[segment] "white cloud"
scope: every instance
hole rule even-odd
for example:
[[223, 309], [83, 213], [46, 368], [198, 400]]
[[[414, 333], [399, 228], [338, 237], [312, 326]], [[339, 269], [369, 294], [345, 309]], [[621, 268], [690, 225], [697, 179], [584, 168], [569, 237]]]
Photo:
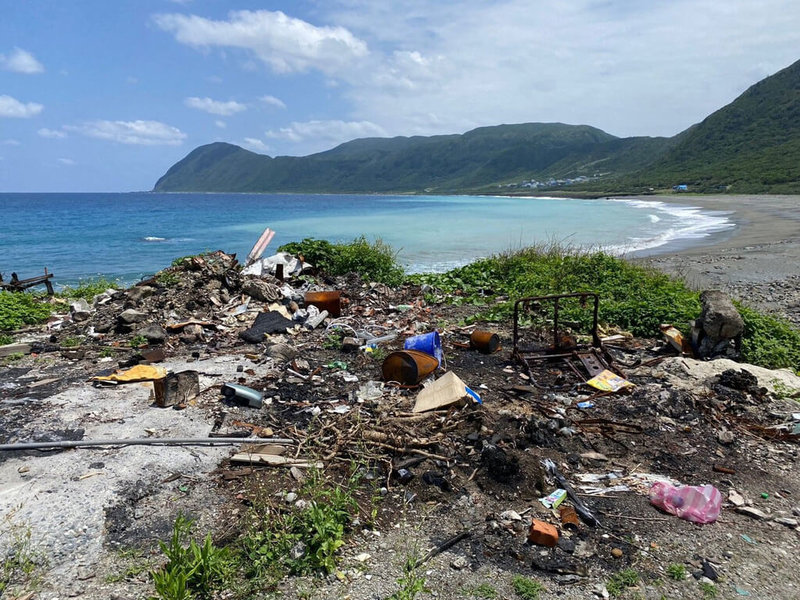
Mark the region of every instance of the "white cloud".
[[227, 123], [224, 121], [220, 120], [216, 120], [215, 123], [215, 125], [219, 128], [224, 129], [227, 127]]
[[265, 95], [260, 98], [262, 103], [282, 109], [286, 109], [286, 105], [283, 101], [273, 96], [269, 95]]
[[0, 145], [11, 146], [20, 146], [21, 144], [18, 140], [11, 138], [7, 138], [9, 139], [0, 140]]
[[269, 138], [285, 140], [295, 143], [303, 142], [307, 151], [319, 151], [328, 149], [332, 146], [357, 138], [368, 137], [382, 137], [387, 135], [386, 131], [381, 127], [373, 123], [365, 121], [353, 121], [349, 122], [338, 120], [314, 120], [305, 122], [292, 122], [288, 127], [267, 131], [265, 135]]
[[9, 55], [0, 54], [0, 68], [10, 71], [27, 74], [34, 74], [44, 72], [44, 66], [28, 51], [19, 48], [15, 48]]
[[51, 139], [62, 139], [67, 137], [67, 133], [61, 130], [54, 130], [46, 128], [40, 128], [36, 133], [41, 137]]
[[118, 121], [98, 120], [85, 123], [78, 126], [64, 126], [67, 130], [76, 132], [88, 137], [114, 141], [119, 143], [137, 145], [180, 145], [187, 136], [177, 128], [155, 121], [138, 120], [134, 121]]
[[58, 158], [57, 161], [59, 163], [66, 166], [73, 166], [77, 164], [74, 160], [67, 158]]
[[270, 150], [270, 147], [262, 141], [258, 139], [247, 137], [241, 144], [242, 146], [255, 152], [266, 153]]
[[41, 113], [44, 107], [40, 104], [36, 103], [23, 103], [8, 95], [0, 95], [0, 117], [17, 118], [29, 118]]
[[173, 34], [178, 42], [197, 48], [219, 47], [224, 48], [239, 48], [250, 52], [274, 71], [280, 73], [303, 71], [314, 68], [329, 74], [340, 72], [368, 54], [367, 44], [343, 27], [316, 26], [278, 11], [242, 11], [230, 11], [228, 20], [213, 20], [194, 15], [168, 14], [155, 15], [154, 20], [158, 27]]
[[184, 100], [185, 106], [213, 114], [223, 116], [229, 116], [244, 111], [248, 108], [243, 104], [233, 101], [216, 101], [210, 98], [189, 97]]
[[588, 123], [617, 135], [673, 135], [728, 103], [757, 80], [795, 62], [800, 44], [800, 3], [793, 0], [742, 0], [732, 4], [709, 0], [675, 0], [671, 2], [620, 2], [531, 0], [469, 0], [435, 3], [425, 0], [389, 3], [366, 0], [334, 0], [325, 4], [321, 19], [339, 24], [368, 42], [373, 52], [368, 70], [353, 70], [345, 79], [344, 93], [351, 104], [350, 118], [375, 122], [394, 134], [461, 132], [479, 125], [533, 121]]

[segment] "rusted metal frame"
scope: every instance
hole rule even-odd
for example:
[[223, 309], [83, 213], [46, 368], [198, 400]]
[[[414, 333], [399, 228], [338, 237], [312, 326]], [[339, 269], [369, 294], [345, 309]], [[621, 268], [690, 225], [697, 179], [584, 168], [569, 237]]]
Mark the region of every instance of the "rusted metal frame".
[[[603, 348], [597, 332], [598, 323], [599, 297], [595, 292], [584, 292], [576, 293], [529, 297], [518, 299], [514, 304], [513, 329], [513, 349], [512, 354], [513, 358], [523, 365], [529, 377], [536, 387], [544, 389], [556, 389], [564, 386], [549, 386], [538, 383], [533, 375], [528, 361], [534, 361], [554, 359], [563, 359], [567, 365], [583, 382], [587, 379], [577, 369], [569, 359], [578, 357], [575, 352], [577, 346], [567, 353], [551, 354], [541, 354], [537, 356], [525, 356], [531, 352], [519, 347], [520, 329], [519, 321], [520, 317], [520, 307], [526, 308], [532, 302], [549, 301], [553, 303], [553, 343], [552, 350], [559, 350], [559, 322], [560, 300], [568, 298], [578, 298], [583, 305], [589, 297], [594, 299], [593, 311], [592, 338], [592, 352], [596, 348]], [[594, 354], [595, 358], [602, 363], [603, 359]]]
[[560, 308], [560, 300], [570, 298], [580, 298], [583, 304], [589, 297], [594, 299], [592, 332], [592, 346], [596, 348], [601, 348], [601, 343], [597, 330], [598, 326], [599, 296], [593, 292], [584, 292], [582, 293], [576, 293], [527, 297], [519, 299], [514, 303], [513, 351], [515, 355], [523, 351], [518, 347], [519, 337], [519, 314], [521, 304], [526, 306], [532, 302], [548, 301], [552, 301], [554, 305], [553, 312], [554, 317], [553, 324], [553, 349], [559, 348], [558, 331], [558, 320]]

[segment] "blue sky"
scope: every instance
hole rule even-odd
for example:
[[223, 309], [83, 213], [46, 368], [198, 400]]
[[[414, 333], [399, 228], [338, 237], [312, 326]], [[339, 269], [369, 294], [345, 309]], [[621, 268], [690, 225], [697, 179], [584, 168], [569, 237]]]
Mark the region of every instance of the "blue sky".
[[460, 133], [478, 126], [538, 121], [593, 125], [615, 135], [674, 135], [734, 99], [750, 85], [800, 59], [800, 3], [795, 0], [497, 0], [382, 2], [378, 0], [273, 1], [173, 0], [0, 0], [0, 191], [135, 191], [151, 189], [160, 175], [198, 145], [224, 140], [271, 156], [310, 154], [358, 137]]

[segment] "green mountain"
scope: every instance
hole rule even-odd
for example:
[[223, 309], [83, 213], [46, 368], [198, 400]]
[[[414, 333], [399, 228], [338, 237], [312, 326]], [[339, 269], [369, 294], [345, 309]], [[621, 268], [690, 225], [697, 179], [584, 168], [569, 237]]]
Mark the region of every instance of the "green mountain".
[[723, 187], [738, 193], [767, 192], [800, 192], [800, 60], [792, 65], [750, 87], [733, 102], [714, 113], [682, 134], [683, 139], [652, 167], [637, 174], [636, 179], [656, 187], [685, 183], [699, 191], [708, 191]]
[[731, 103], [673, 138], [618, 138], [590, 126], [555, 123], [532, 123], [483, 127], [462, 134], [431, 136], [356, 139], [327, 151], [303, 157], [272, 157], [259, 155], [228, 143], [215, 143], [199, 147], [169, 169], [157, 182], [153, 191], [260, 192], [427, 192], [495, 191], [530, 180], [542, 181], [584, 178], [566, 189], [603, 192], [633, 192], [687, 183], [691, 191], [774, 192], [800, 192], [800, 61], [756, 84]]
[[215, 143], [199, 147], [173, 166], [155, 185], [154, 191], [261, 192], [410, 192], [426, 190], [440, 192], [457, 191], [531, 179], [546, 179], [552, 177], [572, 177], [600, 170], [624, 173], [650, 163], [668, 149], [672, 143], [666, 138], [617, 138], [593, 127], [559, 124], [530, 123], [479, 128], [460, 135], [451, 135], [356, 139], [327, 151], [304, 157], [271, 157], [259, 155], [230, 144]]

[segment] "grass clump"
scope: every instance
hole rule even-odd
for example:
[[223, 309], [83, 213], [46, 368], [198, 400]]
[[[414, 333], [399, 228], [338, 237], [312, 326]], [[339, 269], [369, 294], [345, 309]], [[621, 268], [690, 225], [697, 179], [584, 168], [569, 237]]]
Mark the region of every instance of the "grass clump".
[[77, 347], [81, 345], [83, 340], [81, 337], [65, 337], [61, 342], [61, 347]]
[[13, 336], [5, 334], [0, 334], [0, 346], [7, 345], [14, 343], [14, 340]]
[[714, 583], [706, 582], [701, 582], [699, 585], [702, 595], [703, 600], [713, 600], [717, 595], [717, 588]]
[[486, 600], [493, 600], [498, 598], [498, 592], [493, 586], [487, 583], [481, 583], [481, 584], [463, 590], [464, 594], [470, 597], [479, 598]]
[[379, 238], [371, 242], [363, 235], [348, 243], [332, 243], [326, 240], [317, 240], [310, 238], [280, 246], [277, 250], [300, 256], [321, 271], [333, 276], [342, 275], [353, 272], [357, 273], [365, 280], [379, 282], [389, 285], [399, 285], [404, 280], [404, 270], [396, 261], [397, 252]]
[[136, 349], [148, 345], [148, 339], [142, 335], [136, 335], [131, 338], [129, 343], [130, 347]]
[[12, 517], [16, 513], [16, 509], [5, 516], [0, 524], [0, 598], [7, 592], [13, 597], [32, 587], [36, 587], [38, 581], [37, 574], [38, 570], [46, 565], [46, 559], [35, 547], [31, 538], [31, 529], [29, 525], [23, 525], [12, 522]]
[[118, 283], [103, 277], [80, 280], [76, 287], [66, 286], [59, 292], [59, 296], [70, 299], [83, 299], [90, 301], [97, 295], [102, 293], [109, 289], [118, 289]]
[[[652, 268], [636, 265], [606, 253], [577, 251], [553, 245], [529, 248], [484, 259], [446, 273], [413, 275], [410, 279], [416, 283], [429, 285], [432, 289], [425, 298], [429, 301], [481, 305], [487, 307], [471, 320], [508, 321], [512, 318], [514, 300], [524, 297], [586, 292], [596, 292], [600, 298], [599, 323], [624, 329], [639, 337], [659, 337], [659, 324], [671, 323], [680, 329], [700, 315], [701, 309], [698, 292], [690, 289], [686, 284]], [[800, 332], [787, 321], [744, 307], [739, 307], [745, 326], [741, 356], [747, 362], [768, 368], [795, 367], [800, 363]], [[560, 314], [561, 323], [573, 323], [576, 333], [588, 333], [592, 320], [592, 310], [579, 306], [565, 305]]]
[[160, 542], [161, 551], [168, 560], [167, 564], [151, 573], [158, 598], [165, 600], [188, 600], [192, 598], [210, 598], [215, 590], [222, 589], [230, 579], [233, 572], [233, 563], [229, 550], [214, 545], [208, 533], [201, 545], [193, 539], [189, 540], [189, 535], [193, 522], [180, 514], [174, 524], [172, 536], [168, 543]]
[[670, 564], [666, 570], [667, 575], [672, 579], [677, 581], [681, 581], [686, 579], [686, 567], [682, 564]]
[[622, 595], [627, 588], [635, 587], [639, 581], [639, 575], [634, 569], [626, 569], [613, 574], [606, 584], [607, 590], [612, 597], [617, 597]]
[[539, 600], [540, 595], [545, 589], [541, 583], [533, 579], [518, 575], [512, 579], [512, 586], [518, 597], [522, 598], [522, 600]]
[[419, 594], [431, 592], [426, 585], [426, 580], [424, 575], [420, 570], [418, 566], [418, 556], [416, 551], [407, 554], [403, 567], [403, 575], [396, 580], [399, 587], [387, 600], [415, 600]]
[[52, 305], [42, 301], [40, 296], [23, 292], [16, 292], [0, 291], [0, 331], [9, 331], [21, 328], [25, 325], [34, 325], [46, 321], [52, 313]]

